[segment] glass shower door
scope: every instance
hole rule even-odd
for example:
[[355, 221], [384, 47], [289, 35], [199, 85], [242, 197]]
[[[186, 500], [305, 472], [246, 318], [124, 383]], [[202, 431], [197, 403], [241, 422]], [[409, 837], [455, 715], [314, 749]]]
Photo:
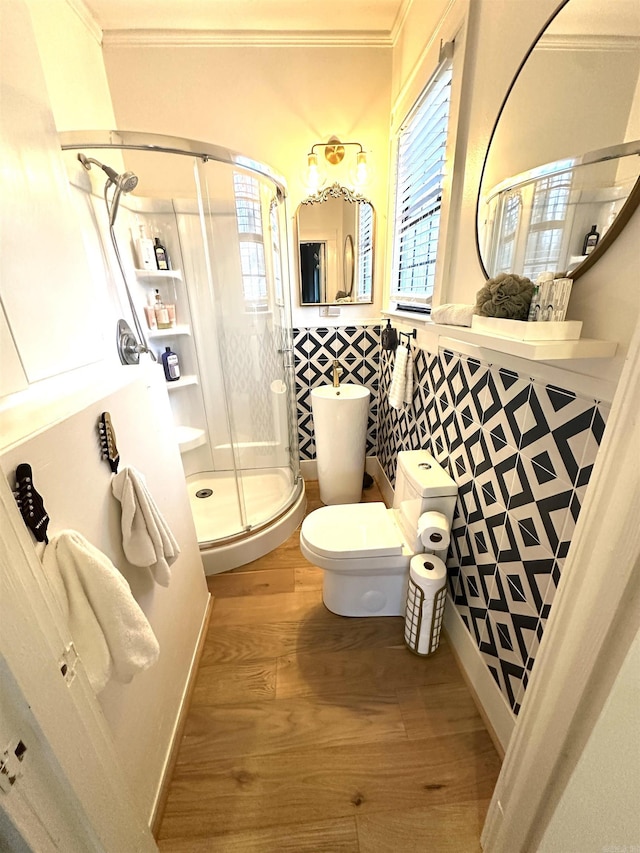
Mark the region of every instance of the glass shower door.
[[298, 459], [290, 412], [292, 362], [288, 343], [291, 327], [288, 288], [283, 287], [282, 214], [276, 186], [268, 179], [244, 169], [208, 161], [198, 165], [208, 252], [211, 293], [215, 318], [215, 335], [226, 404], [229, 441], [212, 447], [215, 465], [235, 472], [245, 531], [262, 526], [289, 506], [298, 475], [291, 460]]

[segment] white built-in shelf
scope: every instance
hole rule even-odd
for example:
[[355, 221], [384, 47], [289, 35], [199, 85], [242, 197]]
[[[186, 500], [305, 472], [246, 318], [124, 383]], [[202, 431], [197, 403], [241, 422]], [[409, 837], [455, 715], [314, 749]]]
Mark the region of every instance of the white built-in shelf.
[[537, 361], [553, 361], [575, 359], [612, 358], [617, 350], [617, 342], [585, 338], [573, 340], [547, 341], [543, 340], [525, 341], [476, 331], [466, 327], [436, 324], [439, 334], [445, 336], [475, 344], [484, 348], [522, 358]]
[[204, 430], [186, 426], [176, 426], [176, 432], [179, 448], [181, 453], [194, 449], [206, 443], [206, 435]]
[[135, 269], [135, 273], [138, 279], [145, 280], [143, 279], [152, 280], [167, 279], [182, 280], [181, 271], [173, 269], [167, 270], [157, 270]]
[[147, 332], [147, 336], [150, 340], [160, 338], [171, 336], [178, 336], [183, 335], [187, 336], [191, 335], [191, 326], [184, 324], [178, 324], [178, 325], [165, 329], [158, 329], [150, 330]]
[[199, 380], [197, 375], [183, 375], [177, 380], [167, 382], [167, 387], [169, 391], [174, 390], [188, 386], [199, 385]]

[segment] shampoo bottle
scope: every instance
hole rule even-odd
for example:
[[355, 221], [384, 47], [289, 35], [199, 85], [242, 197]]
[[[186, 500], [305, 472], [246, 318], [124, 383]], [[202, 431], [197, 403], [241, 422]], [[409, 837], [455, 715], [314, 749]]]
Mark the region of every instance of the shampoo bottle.
[[156, 266], [158, 270], [169, 270], [169, 263], [166, 248], [161, 243], [159, 237], [155, 237], [154, 249], [156, 262]]
[[138, 235], [135, 239], [138, 257], [138, 263], [141, 269], [148, 270], [153, 270], [157, 269], [154, 251], [154, 246], [152, 240], [147, 237], [144, 225], [138, 224]]
[[164, 352], [161, 357], [162, 362], [165, 375], [167, 381], [177, 381], [180, 377], [180, 370], [178, 357], [175, 353], [171, 351], [170, 347], [166, 347]]
[[593, 251], [597, 244], [599, 240], [600, 235], [596, 229], [596, 225], [594, 224], [591, 229], [592, 230], [585, 235], [583, 246], [583, 255], [589, 255]]
[[157, 326], [158, 329], [166, 329], [171, 328], [171, 323], [169, 313], [161, 298], [159, 291], [156, 288], [155, 293], [155, 299], [154, 308]]

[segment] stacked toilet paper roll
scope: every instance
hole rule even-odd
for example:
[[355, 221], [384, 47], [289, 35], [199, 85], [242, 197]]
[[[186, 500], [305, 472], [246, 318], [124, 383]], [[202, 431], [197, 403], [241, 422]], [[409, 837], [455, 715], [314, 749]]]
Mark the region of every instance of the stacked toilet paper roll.
[[426, 549], [436, 551], [444, 550], [448, 548], [450, 539], [449, 524], [447, 517], [442, 513], [435, 511], [429, 511], [422, 514], [418, 520], [418, 535], [422, 543]]
[[433, 554], [421, 554], [411, 558], [405, 622], [405, 642], [416, 654], [429, 655], [438, 648], [443, 618], [446, 595], [446, 567], [443, 561]]

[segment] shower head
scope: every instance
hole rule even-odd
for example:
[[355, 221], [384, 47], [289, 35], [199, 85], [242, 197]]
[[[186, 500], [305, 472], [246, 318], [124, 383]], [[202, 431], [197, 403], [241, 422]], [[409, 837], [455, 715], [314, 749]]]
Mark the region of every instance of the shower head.
[[87, 170], [90, 170], [92, 163], [103, 170], [108, 177], [110, 183], [115, 185], [116, 189], [126, 194], [131, 192], [138, 185], [138, 178], [134, 173], [129, 171], [119, 174], [112, 168], [100, 162], [93, 158], [89, 158], [79, 152], [78, 159]]

